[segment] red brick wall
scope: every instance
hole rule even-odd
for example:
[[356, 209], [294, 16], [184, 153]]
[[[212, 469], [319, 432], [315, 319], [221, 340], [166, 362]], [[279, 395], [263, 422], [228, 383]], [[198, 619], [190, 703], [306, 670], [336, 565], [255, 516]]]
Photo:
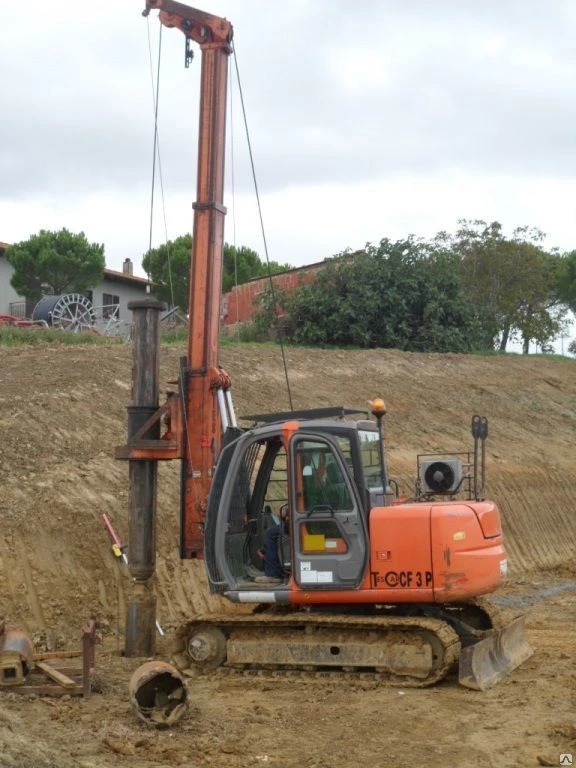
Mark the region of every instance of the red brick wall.
[[[222, 295], [221, 314], [223, 326], [233, 325], [238, 322], [247, 322], [251, 319], [257, 307], [254, 302], [258, 295], [270, 288], [270, 277], [256, 279], [244, 284], [235, 287], [230, 291]], [[273, 284], [283, 291], [290, 292], [300, 285], [309, 283], [314, 281], [318, 272], [325, 266], [323, 262], [272, 275]]]

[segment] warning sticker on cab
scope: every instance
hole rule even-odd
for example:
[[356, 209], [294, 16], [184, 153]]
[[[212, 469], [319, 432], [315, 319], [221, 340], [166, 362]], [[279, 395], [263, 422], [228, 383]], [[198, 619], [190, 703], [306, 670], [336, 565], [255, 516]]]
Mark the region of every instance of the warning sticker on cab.
[[334, 580], [332, 571], [319, 571], [301, 567], [300, 582], [303, 584], [324, 584], [333, 583]]

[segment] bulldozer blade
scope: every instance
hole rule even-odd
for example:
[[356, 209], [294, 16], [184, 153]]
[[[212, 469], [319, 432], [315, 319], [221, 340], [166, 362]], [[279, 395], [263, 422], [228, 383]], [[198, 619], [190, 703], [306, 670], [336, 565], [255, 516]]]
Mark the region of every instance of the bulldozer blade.
[[499, 682], [525, 661], [533, 654], [533, 650], [526, 640], [524, 630], [524, 615], [515, 619], [503, 629], [493, 631], [485, 638], [461, 650], [459, 660], [459, 681], [462, 685], [475, 690], [484, 691]]

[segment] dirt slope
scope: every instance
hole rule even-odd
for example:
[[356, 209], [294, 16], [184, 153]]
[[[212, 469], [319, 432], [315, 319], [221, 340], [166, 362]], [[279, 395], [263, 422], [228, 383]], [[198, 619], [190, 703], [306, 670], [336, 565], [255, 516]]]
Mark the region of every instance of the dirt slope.
[[[131, 350], [127, 345], [0, 349], [0, 513], [3, 523], [0, 533], [0, 571], [4, 614], [24, 623], [29, 631], [51, 627], [63, 632], [72, 617], [94, 609], [115, 621], [118, 603], [118, 573], [101, 520], [103, 511], [111, 515], [123, 537], [127, 530], [127, 465], [112, 458], [114, 446], [125, 442], [126, 407], [130, 399]], [[489, 492], [502, 506], [512, 567], [515, 572], [554, 566], [571, 560], [576, 544], [573, 516], [574, 468], [576, 464], [576, 364], [521, 357], [491, 358], [410, 354], [392, 351], [344, 352], [292, 349], [286, 350], [294, 407], [339, 404], [364, 406], [378, 392], [387, 401], [386, 431], [391, 472], [409, 488], [417, 452], [467, 448], [470, 444], [469, 424], [472, 413], [486, 414], [490, 421], [488, 477]], [[177, 558], [178, 469], [175, 463], [160, 466], [158, 582], [160, 619], [167, 623], [176, 621], [192, 607], [203, 608], [205, 593], [194, 584], [203, 570]], [[223, 350], [222, 361], [232, 376], [238, 414], [288, 408], [286, 388], [278, 349], [234, 346]], [[163, 389], [174, 376], [181, 348], [167, 348], [162, 355]]]
[[[400, 693], [372, 689], [370, 685], [302, 682], [202, 680], [195, 684], [196, 709], [193, 720], [169, 739], [144, 732], [144, 747], [134, 746], [143, 735], [128, 710], [125, 688], [132, 662], [108, 657], [104, 686], [110, 696], [48, 705], [0, 693], [0, 766], [204, 765], [355, 766], [359, 764], [451, 766], [535, 765], [537, 749], [576, 752], [576, 730], [562, 732], [574, 701], [574, 676], [570, 646], [574, 602], [570, 590], [535, 608], [530, 630], [543, 649], [518, 675], [518, 688], [511, 682], [482, 698], [456, 688], [452, 682], [432, 691]], [[114, 446], [124, 443], [130, 390], [131, 349], [126, 345], [0, 349], [0, 614], [41, 641], [70, 643], [92, 611], [102, 617], [107, 652], [119, 647], [117, 633], [123, 622], [126, 575], [112, 555], [100, 516], [107, 511], [124, 538], [127, 530], [128, 489], [126, 465], [111, 458]], [[576, 459], [576, 363], [535, 358], [411, 354], [392, 351], [344, 352], [286, 349], [293, 403], [298, 408], [339, 404], [364, 406], [377, 393], [387, 401], [386, 435], [391, 472], [409, 488], [417, 452], [465, 449], [470, 445], [469, 424], [473, 412], [489, 417], [488, 490], [501, 505], [515, 585], [533, 590], [535, 582], [572, 578], [576, 537], [573, 494]], [[159, 620], [169, 630], [185, 616], [214, 604], [206, 590], [201, 563], [180, 563], [177, 556], [178, 470], [176, 463], [160, 467], [157, 583]], [[287, 391], [277, 348], [225, 347], [221, 360], [233, 378], [235, 405], [240, 414], [288, 408]], [[182, 348], [163, 349], [163, 388], [175, 377]], [[134, 756], [115, 754], [105, 741], [110, 733], [133, 745]], [[440, 736], [430, 710], [436, 707], [461, 730], [443, 729]], [[502, 759], [493, 737], [497, 733], [507, 751]], [[223, 731], [221, 719], [229, 705], [231, 718]], [[293, 718], [289, 725], [278, 714], [283, 710]], [[316, 711], [316, 731], [309, 730]]]

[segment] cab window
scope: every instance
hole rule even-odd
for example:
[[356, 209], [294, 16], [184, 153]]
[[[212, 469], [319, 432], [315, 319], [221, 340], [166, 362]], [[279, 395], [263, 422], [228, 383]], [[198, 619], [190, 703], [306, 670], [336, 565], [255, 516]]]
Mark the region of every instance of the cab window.
[[326, 443], [311, 441], [301, 441], [298, 446], [296, 454], [296, 464], [297, 496], [298, 500], [297, 509], [301, 512], [309, 512], [317, 508], [323, 508], [335, 510], [353, 510], [353, 503], [343, 470], [337, 460], [331, 447]]
[[380, 439], [378, 432], [366, 430], [359, 430], [360, 451], [366, 485], [368, 489], [377, 488], [382, 488], [383, 483], [380, 459], [380, 447], [379, 443]]

